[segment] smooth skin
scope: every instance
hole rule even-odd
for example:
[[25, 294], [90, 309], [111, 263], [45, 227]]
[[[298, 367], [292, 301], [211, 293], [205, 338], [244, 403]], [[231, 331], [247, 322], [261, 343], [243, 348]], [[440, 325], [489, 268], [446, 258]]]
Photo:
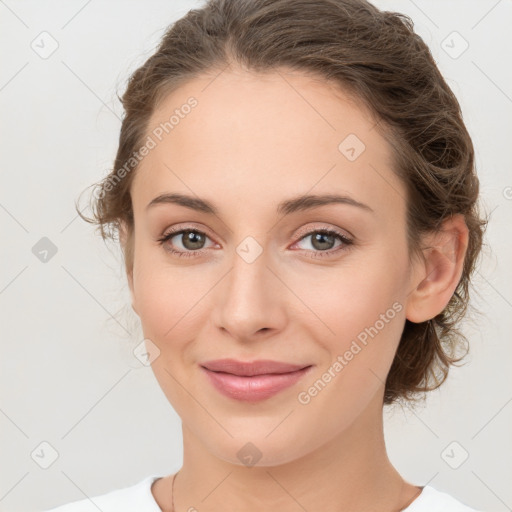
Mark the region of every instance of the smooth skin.
[[[422, 323], [444, 310], [461, 277], [469, 230], [459, 214], [446, 221], [442, 232], [428, 236], [425, 260], [415, 259], [410, 265], [407, 251], [405, 189], [392, 170], [391, 147], [379, 133], [369, 112], [344, 92], [315, 77], [287, 69], [260, 74], [234, 67], [189, 81], [164, 98], [150, 120], [148, 134], [193, 96], [199, 103], [146, 155], [136, 172], [131, 191], [135, 219], [133, 267], [127, 269], [133, 308], [140, 318], [145, 336], [161, 351], [151, 366], [162, 390], [182, 420], [184, 450], [183, 465], [175, 481], [175, 510], [224, 511], [319, 511], [398, 511], [421, 490], [403, 479], [389, 461], [384, 440], [382, 413], [384, 386], [406, 319]], [[199, 366], [203, 361], [227, 357], [243, 360], [269, 359], [314, 366], [310, 373], [298, 383], [262, 402], [248, 403], [226, 397], [211, 386]], [[308, 404], [300, 403], [297, 396], [315, 383], [366, 327], [372, 326], [396, 301], [403, 307]], [[343, 194], [369, 206], [373, 212], [347, 204], [331, 204], [283, 215], [276, 212], [278, 203], [305, 194]], [[209, 201], [218, 211], [214, 215], [167, 202], [147, 207], [156, 196], [176, 192]], [[152, 492], [162, 511], [171, 511], [171, 474], [153, 484]], [[365, 144], [365, 150], [352, 162], [337, 147], [351, 133]], [[205, 234], [191, 245], [180, 233], [161, 245], [157, 240], [172, 227], [197, 230]], [[247, 237], [253, 237], [263, 252], [249, 264], [236, 250]], [[262, 454], [255, 466], [244, 466], [236, 453], [250, 441]], [[348, 246], [335, 236], [320, 245], [313, 240], [317, 229], [335, 229], [354, 241]], [[168, 249], [189, 253], [189, 257], [179, 257]]]

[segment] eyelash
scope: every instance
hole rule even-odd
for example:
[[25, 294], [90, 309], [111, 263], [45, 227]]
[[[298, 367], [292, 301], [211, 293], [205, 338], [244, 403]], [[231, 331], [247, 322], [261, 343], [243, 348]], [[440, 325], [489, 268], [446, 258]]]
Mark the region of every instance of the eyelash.
[[[322, 229], [324, 228], [310, 231], [299, 238], [296, 243], [301, 241], [309, 236], [319, 233], [322, 234], [334, 236], [340, 240], [344, 244], [338, 248], [325, 251], [318, 250], [313, 252], [316, 256], [309, 256], [312, 258], [322, 257], [321, 258], [330, 256], [334, 253], [345, 251], [349, 249], [354, 242], [343, 234], [333, 229]], [[157, 242], [162, 245], [175, 236], [187, 232], [197, 233], [208, 237], [208, 235], [202, 231], [194, 228], [177, 228], [166, 233], [157, 239]], [[179, 257], [193, 257], [205, 251], [204, 249], [193, 251], [178, 251], [169, 247], [165, 249]]]

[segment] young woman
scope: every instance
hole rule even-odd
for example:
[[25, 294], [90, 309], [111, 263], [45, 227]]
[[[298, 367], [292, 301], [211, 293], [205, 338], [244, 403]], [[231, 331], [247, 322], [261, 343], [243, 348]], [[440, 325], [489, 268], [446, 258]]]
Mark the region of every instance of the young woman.
[[419, 486], [404, 480], [388, 459], [383, 432], [383, 406], [417, 397], [441, 385], [465, 340], [455, 327], [467, 308], [469, 283], [480, 251], [486, 221], [480, 217], [473, 147], [455, 97], [438, 70], [428, 48], [405, 15], [381, 11], [363, 0], [211, 0], [200, 9], [193, 10], [169, 28], [156, 52], [131, 77], [122, 99], [125, 111], [114, 169], [94, 190], [92, 222], [97, 223], [104, 238], [120, 236], [133, 308], [141, 320], [149, 360], [162, 390], [183, 421], [184, 463], [176, 475], [151, 475], [136, 485], [53, 509], [57, 511], [181, 511], [468, 512], [474, 509], [429, 485]]

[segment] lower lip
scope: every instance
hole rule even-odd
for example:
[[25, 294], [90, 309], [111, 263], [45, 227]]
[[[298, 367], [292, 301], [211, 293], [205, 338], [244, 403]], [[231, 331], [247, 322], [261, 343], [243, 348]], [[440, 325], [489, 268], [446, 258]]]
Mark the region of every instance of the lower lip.
[[243, 401], [254, 402], [266, 399], [293, 385], [305, 375], [313, 366], [311, 366], [292, 372], [280, 374], [267, 374], [252, 376], [239, 376], [222, 372], [215, 372], [202, 367], [201, 368], [207, 375], [210, 381], [217, 390], [228, 397]]

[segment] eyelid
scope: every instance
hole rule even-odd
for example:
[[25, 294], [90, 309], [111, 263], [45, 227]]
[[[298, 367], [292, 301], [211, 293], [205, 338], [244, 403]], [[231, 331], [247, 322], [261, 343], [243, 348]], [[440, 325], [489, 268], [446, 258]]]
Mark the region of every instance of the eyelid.
[[160, 239], [165, 237], [171, 234], [177, 234], [182, 231], [196, 231], [202, 233], [206, 235], [213, 241], [216, 237], [214, 237], [209, 229], [201, 225], [196, 225], [193, 223], [178, 223], [164, 230], [161, 236], [157, 237]]
[[[219, 245], [211, 235], [205, 230], [190, 226], [191, 227], [181, 227], [177, 226], [179, 227], [174, 227], [169, 229], [164, 232], [161, 236], [157, 237], [157, 241], [161, 242], [162, 240], [166, 239], [167, 241], [173, 238], [178, 235], [182, 235], [186, 232], [189, 231], [203, 235], [206, 238], [214, 245]], [[193, 252], [199, 252], [199, 250]]]
[[[295, 243], [307, 235], [311, 234], [315, 231], [320, 231], [324, 230], [335, 231], [344, 236], [353, 240], [354, 236], [349, 231], [323, 223], [315, 223], [304, 226], [294, 233], [294, 237], [296, 239]], [[196, 230], [199, 232], [203, 233], [213, 240], [214, 238], [208, 228], [201, 226], [197, 227], [192, 223], [179, 223], [167, 229], [165, 229], [162, 235], [157, 238], [160, 239], [166, 237], [170, 234], [176, 234], [184, 230]]]
[[[319, 256], [329, 256], [339, 251], [346, 250], [356, 242], [353, 235], [345, 230], [323, 223], [319, 223], [312, 225], [308, 224], [297, 231], [294, 236], [294, 241], [290, 247], [295, 246], [305, 238], [312, 235], [317, 232], [328, 232], [340, 239], [344, 248], [331, 249], [324, 251], [303, 251], [310, 252]], [[162, 245], [166, 244], [173, 237], [181, 234], [185, 231], [194, 231], [203, 234], [210, 239], [213, 245], [218, 245], [207, 228], [199, 227], [189, 223], [185, 223], [175, 225], [165, 230], [162, 235], [157, 238], [157, 242]], [[193, 257], [193, 255], [199, 256], [207, 252], [212, 247], [207, 247], [196, 251], [178, 250], [169, 248], [165, 250], [178, 255], [185, 255]]]
[[310, 235], [312, 232], [319, 231], [335, 231], [340, 235], [350, 239], [354, 240], [355, 237], [348, 231], [344, 229], [324, 223], [318, 222], [320, 223], [313, 223], [313, 225], [309, 224], [299, 229], [295, 234], [297, 241], [306, 235]]

